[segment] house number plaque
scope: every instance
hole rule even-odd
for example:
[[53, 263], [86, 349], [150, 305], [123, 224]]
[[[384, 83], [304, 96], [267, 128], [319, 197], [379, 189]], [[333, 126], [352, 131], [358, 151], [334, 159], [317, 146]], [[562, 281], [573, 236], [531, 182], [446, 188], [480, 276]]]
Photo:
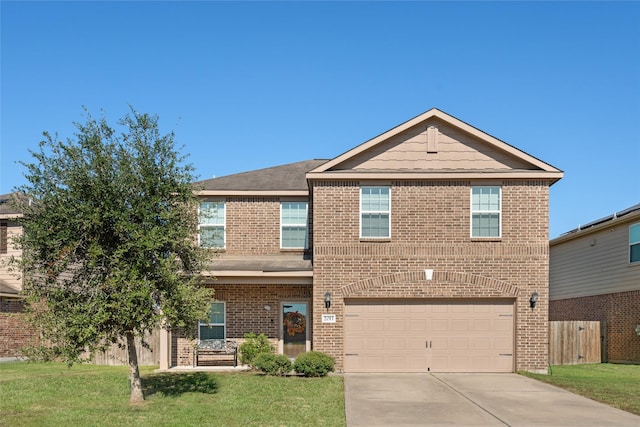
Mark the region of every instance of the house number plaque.
[[336, 315], [334, 314], [322, 314], [322, 323], [336, 323]]

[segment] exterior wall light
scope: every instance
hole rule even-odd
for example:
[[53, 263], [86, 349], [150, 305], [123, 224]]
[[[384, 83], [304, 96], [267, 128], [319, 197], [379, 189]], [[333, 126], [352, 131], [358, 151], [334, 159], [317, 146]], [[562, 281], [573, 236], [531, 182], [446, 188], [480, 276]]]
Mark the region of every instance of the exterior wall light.
[[531, 295], [530, 300], [529, 298], [530, 306], [532, 309], [535, 308], [537, 302], [539, 297], [538, 293], [535, 290]]
[[324, 295], [325, 308], [328, 309], [330, 308], [331, 304], [331, 292], [327, 291]]

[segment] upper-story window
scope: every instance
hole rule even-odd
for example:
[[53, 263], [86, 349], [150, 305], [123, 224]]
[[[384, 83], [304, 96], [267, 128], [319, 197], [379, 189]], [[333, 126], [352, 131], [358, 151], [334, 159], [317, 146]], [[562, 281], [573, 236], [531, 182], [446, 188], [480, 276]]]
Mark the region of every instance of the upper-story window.
[[475, 186], [471, 188], [471, 237], [487, 238], [492, 238], [501, 237], [501, 187], [497, 186]]
[[216, 248], [225, 248], [225, 203], [221, 201], [205, 201], [200, 203], [199, 216], [199, 224], [198, 228], [199, 234], [199, 243], [201, 247]]
[[281, 248], [286, 249], [303, 249], [307, 248], [307, 211], [308, 207], [307, 202], [281, 202]]
[[640, 223], [630, 225], [629, 230], [629, 246], [630, 244], [629, 253], [629, 259], [631, 263], [640, 262]]
[[390, 187], [386, 186], [367, 186], [361, 187], [360, 208], [360, 238], [390, 238], [390, 215], [391, 211], [390, 194]]

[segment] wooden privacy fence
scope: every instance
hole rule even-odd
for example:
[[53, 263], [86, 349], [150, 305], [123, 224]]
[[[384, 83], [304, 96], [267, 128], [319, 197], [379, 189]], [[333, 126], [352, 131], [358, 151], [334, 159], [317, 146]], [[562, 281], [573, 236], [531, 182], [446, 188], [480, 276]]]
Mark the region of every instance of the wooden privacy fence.
[[567, 365], [578, 364], [601, 363], [601, 344], [600, 321], [551, 321], [549, 324], [549, 337], [550, 341], [549, 352], [549, 363], [552, 365]]
[[[158, 330], [154, 330], [151, 334], [147, 334], [145, 338], [151, 349], [143, 347], [139, 338], [136, 338], [136, 346], [138, 358], [138, 363], [140, 366], [149, 365], [159, 365], [160, 342]], [[128, 353], [126, 347], [120, 348], [117, 344], [113, 344], [106, 352], [99, 352], [95, 354], [92, 363], [99, 365], [128, 365]]]

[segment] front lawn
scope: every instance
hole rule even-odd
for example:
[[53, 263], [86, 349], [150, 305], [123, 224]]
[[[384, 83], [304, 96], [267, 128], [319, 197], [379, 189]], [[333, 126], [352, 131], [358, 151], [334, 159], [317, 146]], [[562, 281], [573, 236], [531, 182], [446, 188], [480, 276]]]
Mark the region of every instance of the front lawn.
[[90, 365], [74, 365], [70, 370], [63, 364], [29, 363], [0, 363], [0, 426], [36, 426], [63, 425], [84, 426], [107, 425], [113, 426], [212, 425], [241, 426], [345, 426], [343, 383], [341, 376], [331, 376], [323, 378], [269, 377], [253, 373], [173, 373], [153, 374], [154, 367], [143, 367], [141, 371], [146, 400], [142, 405], [131, 407], [129, 403], [128, 368]]
[[575, 365], [553, 366], [551, 370], [551, 375], [542, 375], [522, 372], [523, 375], [560, 387], [575, 393], [626, 411], [640, 415], [640, 365], [602, 364], [587, 364], [583, 365]]

